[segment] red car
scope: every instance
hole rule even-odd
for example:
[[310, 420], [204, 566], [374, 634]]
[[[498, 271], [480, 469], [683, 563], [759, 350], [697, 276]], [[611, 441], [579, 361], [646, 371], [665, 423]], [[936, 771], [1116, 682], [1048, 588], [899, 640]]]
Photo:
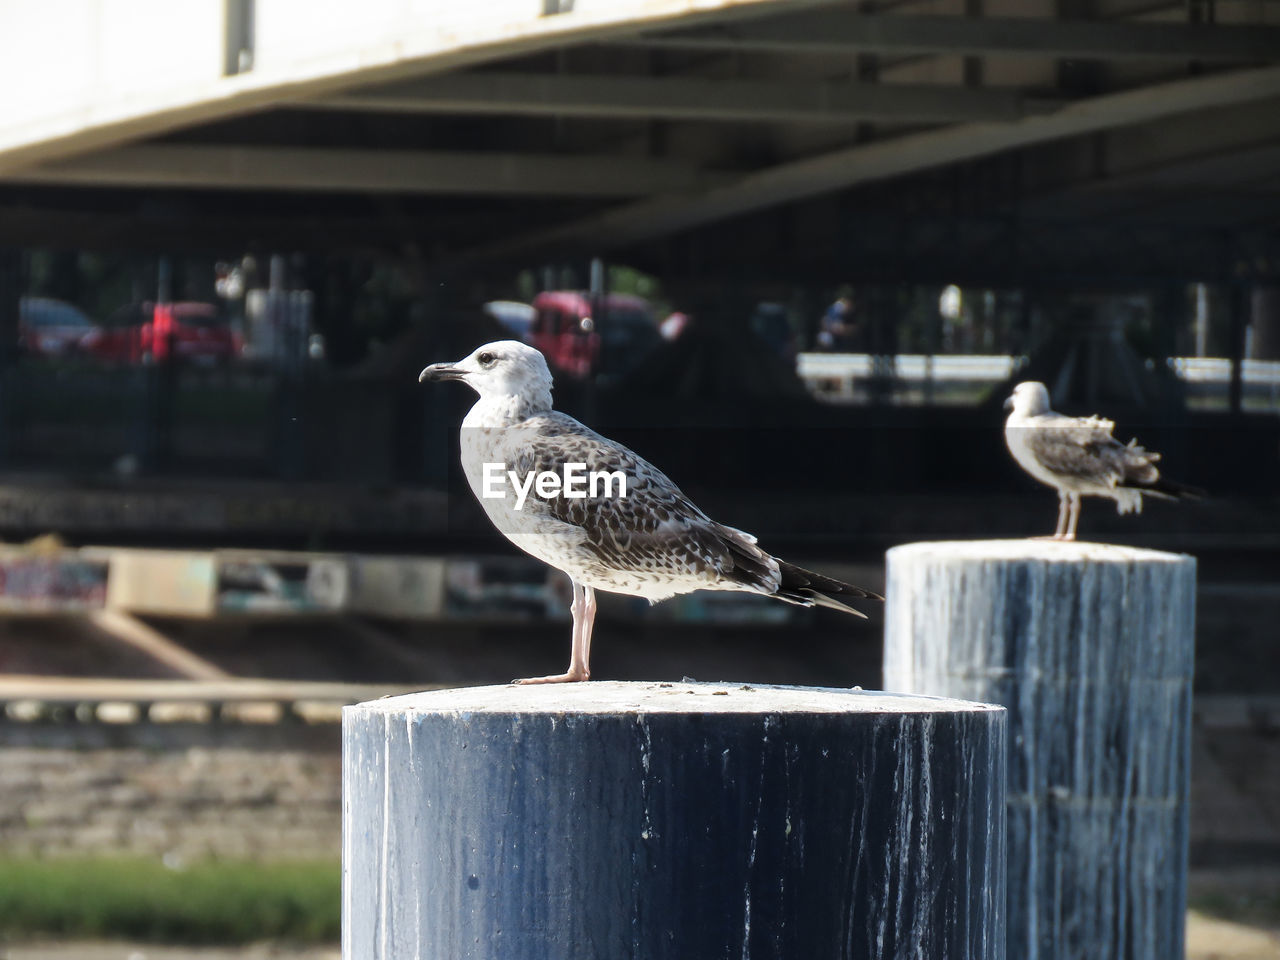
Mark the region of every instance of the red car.
[[548, 291], [537, 295], [533, 301], [534, 319], [526, 340], [544, 354], [554, 369], [579, 379], [597, 374], [606, 378], [618, 378], [632, 370], [663, 341], [650, 303], [635, 295], [612, 293], [593, 298], [589, 294], [573, 291]]
[[124, 306], [113, 312], [102, 325], [86, 334], [80, 341], [80, 350], [100, 359], [131, 363], [147, 362], [168, 357], [171, 348], [174, 358], [206, 363], [224, 362], [240, 356], [243, 348], [242, 339], [213, 303], [183, 301], [169, 304], [146, 302]]
[[602, 345], [593, 320], [591, 301], [586, 295], [572, 291], [547, 291], [537, 295], [533, 301], [534, 317], [527, 336], [528, 342], [543, 353], [552, 369], [577, 379], [584, 379], [594, 371]]

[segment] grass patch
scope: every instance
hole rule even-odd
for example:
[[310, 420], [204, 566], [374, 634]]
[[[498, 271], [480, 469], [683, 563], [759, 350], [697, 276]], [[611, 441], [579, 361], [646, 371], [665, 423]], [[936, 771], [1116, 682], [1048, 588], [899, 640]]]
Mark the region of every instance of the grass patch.
[[337, 941], [340, 931], [340, 867], [336, 862], [263, 864], [242, 862], [206, 861], [175, 871], [154, 860], [0, 860], [0, 933], [8, 937], [51, 936], [92, 939], [102, 938], [188, 944], [235, 944], [270, 939], [310, 942]]
[[1272, 886], [1268, 888], [1248, 892], [1217, 890], [1195, 894], [1189, 897], [1189, 907], [1209, 916], [1224, 920], [1273, 929], [1280, 929], [1280, 887]]

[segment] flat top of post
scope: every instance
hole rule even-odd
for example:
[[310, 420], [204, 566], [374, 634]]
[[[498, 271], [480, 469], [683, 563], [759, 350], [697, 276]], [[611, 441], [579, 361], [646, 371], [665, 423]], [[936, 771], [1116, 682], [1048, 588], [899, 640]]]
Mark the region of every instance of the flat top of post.
[[1101, 563], [1182, 563], [1195, 560], [1189, 555], [1113, 544], [1079, 541], [1058, 541], [1035, 539], [1009, 539], [1005, 540], [968, 540], [921, 542], [900, 545], [890, 549], [886, 555], [891, 558], [925, 557], [950, 560], [990, 560]]
[[467, 687], [422, 692], [357, 704], [344, 710], [402, 715], [407, 713], [596, 714], [713, 713], [721, 714], [902, 713], [943, 713], [995, 711], [1001, 707], [947, 698], [865, 691], [860, 689], [759, 685], [738, 683], [589, 681], [577, 683], [518, 686], [511, 685]]

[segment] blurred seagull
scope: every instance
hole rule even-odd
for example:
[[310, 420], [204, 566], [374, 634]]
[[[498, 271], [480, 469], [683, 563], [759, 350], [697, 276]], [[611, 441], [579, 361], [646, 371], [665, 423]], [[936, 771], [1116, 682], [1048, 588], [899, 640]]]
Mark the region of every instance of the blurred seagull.
[[486, 344], [458, 363], [435, 363], [421, 371], [419, 382], [461, 380], [480, 394], [461, 427], [461, 459], [468, 483], [496, 527], [520, 549], [566, 573], [572, 581], [572, 648], [569, 669], [563, 674], [513, 681], [526, 684], [588, 680], [596, 589], [646, 598], [652, 603], [699, 589], [754, 592], [803, 606], [824, 606], [859, 616], [866, 616], [835, 597], [882, 600], [877, 594], [781, 561], [758, 547], [755, 536], [710, 520], [663, 473], [625, 447], [594, 432], [571, 417], [552, 410], [552, 379], [542, 353], [520, 342], [508, 340]]
[[1161, 455], [1138, 446], [1135, 439], [1125, 446], [1113, 438], [1114, 421], [1096, 417], [1078, 418], [1061, 415], [1050, 409], [1048, 391], [1043, 383], [1030, 381], [1019, 384], [1003, 406], [1011, 412], [1006, 420], [1005, 437], [1008, 448], [1019, 465], [1035, 479], [1057, 489], [1060, 503], [1057, 527], [1050, 540], [1075, 540], [1082, 495], [1103, 496], [1115, 499], [1118, 513], [1141, 512], [1143, 494], [1166, 499], [1196, 498], [1203, 492], [1163, 477], [1155, 465]]

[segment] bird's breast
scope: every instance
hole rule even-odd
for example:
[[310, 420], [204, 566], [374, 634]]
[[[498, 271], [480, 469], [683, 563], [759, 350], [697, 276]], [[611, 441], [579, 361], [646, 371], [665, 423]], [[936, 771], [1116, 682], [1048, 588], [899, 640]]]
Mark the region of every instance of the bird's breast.
[[460, 457], [464, 474], [475, 496], [484, 504], [484, 477], [487, 464], [500, 464], [503, 472], [509, 469], [510, 457], [505, 449], [503, 429], [480, 426], [469, 426], [464, 423], [460, 437]]
[[1035, 479], [1047, 485], [1056, 487], [1060, 486], [1060, 478], [1042, 464], [1033, 451], [1030, 440], [1032, 431], [1039, 426], [1024, 419], [1011, 416], [1006, 423], [1005, 433], [1006, 445], [1017, 463]]

